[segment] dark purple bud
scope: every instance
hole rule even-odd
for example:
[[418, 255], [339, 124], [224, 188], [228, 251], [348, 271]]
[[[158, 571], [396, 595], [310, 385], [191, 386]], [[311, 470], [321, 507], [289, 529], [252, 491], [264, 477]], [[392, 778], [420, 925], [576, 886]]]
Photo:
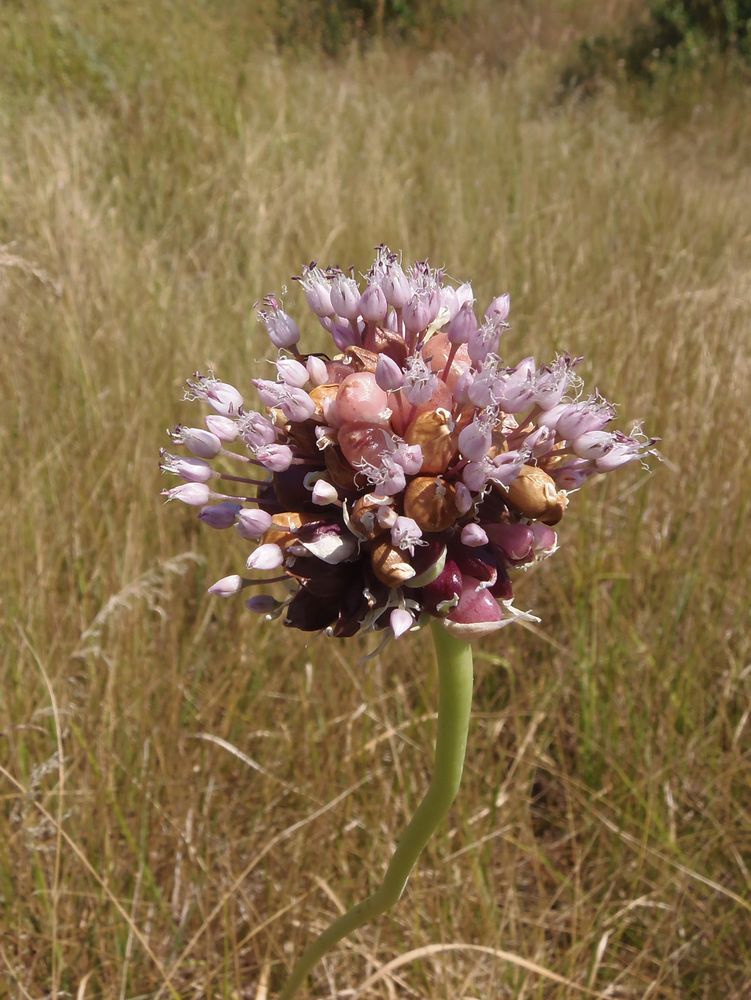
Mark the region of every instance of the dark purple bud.
[[486, 526], [487, 533], [490, 538], [501, 550], [506, 558], [513, 563], [522, 563], [531, 560], [534, 554], [534, 534], [530, 526], [520, 523], [500, 523]]
[[457, 601], [461, 593], [463, 584], [462, 575], [456, 563], [452, 560], [447, 560], [443, 570], [436, 580], [422, 588], [419, 593], [424, 610], [432, 614], [440, 614], [439, 606], [446, 605], [445, 611]]
[[308, 466], [300, 465], [292, 465], [286, 470], [274, 474], [273, 479], [274, 492], [279, 503], [284, 510], [291, 511], [307, 511], [318, 512], [319, 510], [311, 501], [311, 492], [304, 485], [305, 476], [312, 471], [324, 471], [323, 469], [311, 470]]
[[331, 624], [336, 619], [338, 609], [335, 603], [313, 594], [305, 588], [301, 588], [287, 607], [285, 625], [309, 632], [321, 630]]
[[280, 606], [280, 602], [270, 595], [256, 595], [245, 602], [248, 609], [258, 614], [272, 614], [278, 610]]
[[513, 590], [511, 580], [504, 566], [499, 565], [498, 570], [498, 577], [496, 581], [492, 586], [488, 588], [488, 592], [497, 600], [513, 600]]
[[228, 501], [209, 506], [203, 508], [199, 514], [199, 518], [210, 527], [217, 529], [225, 529], [230, 527], [235, 523], [236, 517], [241, 508], [241, 504]]
[[451, 558], [455, 561], [463, 576], [468, 576], [485, 583], [495, 583], [497, 572], [497, 560], [491, 550], [487, 547], [469, 548], [461, 546], [454, 546], [451, 550]]
[[296, 532], [296, 537], [302, 542], [311, 542], [316, 541], [326, 534], [342, 534], [343, 530], [343, 525], [321, 519], [304, 523]]
[[502, 619], [502, 613], [499, 606], [487, 589], [480, 587], [480, 581], [466, 576], [458, 605], [450, 611], [448, 616], [451, 621], [466, 625], [486, 626], [487, 629], [478, 629], [477, 634], [482, 634], [485, 630], [489, 631], [498, 626]]
[[333, 635], [337, 638], [344, 638], [356, 634], [359, 630], [361, 622], [368, 610], [368, 604], [363, 592], [362, 578], [361, 578], [343, 591], [339, 606], [339, 613], [333, 629]]

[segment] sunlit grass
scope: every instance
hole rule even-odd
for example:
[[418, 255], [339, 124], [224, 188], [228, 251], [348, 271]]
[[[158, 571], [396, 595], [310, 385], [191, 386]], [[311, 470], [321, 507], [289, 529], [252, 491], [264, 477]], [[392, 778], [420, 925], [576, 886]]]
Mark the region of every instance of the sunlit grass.
[[[481, 302], [506, 289], [514, 302], [506, 356], [585, 353], [584, 375], [661, 437], [665, 462], [648, 476], [633, 468], [573, 498], [556, 557], [519, 581], [519, 606], [537, 610], [544, 623], [482, 642], [466, 781], [449, 830], [435, 840], [394, 917], [344, 943], [317, 974], [310, 996], [348, 995], [382, 964], [428, 944], [475, 944], [505, 950], [612, 998], [743, 998], [749, 987], [749, 601], [751, 225], [747, 95], [727, 83], [673, 98], [669, 127], [658, 111], [638, 116], [614, 93], [582, 106], [555, 106], [553, 58], [529, 48], [505, 75], [443, 55], [378, 50], [334, 65], [298, 54], [285, 59], [189, 18], [114, 21], [78, 23], [61, 5], [53, 23], [40, 5], [8, 14], [1, 30], [10, 54], [0, 72], [0, 303], [4, 546], [0, 572], [1, 684], [0, 968], [13, 996], [220, 997], [271, 995], [308, 936], [377, 882], [396, 836], [427, 783], [436, 699], [429, 641], [411, 636], [365, 666], [358, 661], [367, 644], [310, 638], [257, 622], [236, 602], [207, 599], [206, 586], [241, 563], [243, 546], [199, 527], [190, 511], [162, 507], [157, 459], [165, 428], [194, 412], [181, 400], [183, 376], [206, 365], [244, 386], [266, 351], [250, 306], [312, 258], [364, 267], [381, 240], [473, 279]], [[488, 953], [457, 950], [418, 957], [376, 981], [363, 997], [570, 998], [582, 994]]]

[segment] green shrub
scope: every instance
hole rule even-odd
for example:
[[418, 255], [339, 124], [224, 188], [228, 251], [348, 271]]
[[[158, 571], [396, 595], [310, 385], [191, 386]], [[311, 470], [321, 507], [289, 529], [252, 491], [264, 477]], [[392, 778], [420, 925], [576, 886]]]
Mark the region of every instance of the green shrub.
[[591, 89], [598, 77], [610, 76], [623, 71], [629, 78], [652, 80], [660, 67], [702, 63], [711, 54], [733, 51], [746, 61], [751, 62], [751, 0], [655, 0], [648, 6], [648, 19], [636, 25], [626, 37], [598, 37], [580, 42], [576, 59], [564, 70], [563, 83], [566, 88], [579, 87]]

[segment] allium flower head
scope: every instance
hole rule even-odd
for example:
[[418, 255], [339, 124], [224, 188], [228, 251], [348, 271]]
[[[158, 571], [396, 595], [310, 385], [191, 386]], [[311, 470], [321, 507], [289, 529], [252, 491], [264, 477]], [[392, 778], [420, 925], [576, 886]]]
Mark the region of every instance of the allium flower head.
[[[512, 574], [552, 554], [558, 546], [556, 527], [567, 509], [570, 495], [588, 480], [656, 452], [637, 425], [630, 434], [608, 429], [616, 409], [598, 394], [583, 398], [575, 368], [581, 359], [565, 355], [539, 366], [532, 356], [510, 366], [499, 354], [511, 307], [507, 294], [493, 298], [478, 323], [471, 285], [453, 286], [425, 261], [403, 268], [400, 256], [382, 245], [362, 285], [336, 268], [305, 267], [300, 279], [310, 310], [333, 339], [329, 353], [302, 354], [299, 327], [272, 294], [264, 299], [259, 314], [279, 355], [273, 360], [277, 378], [249, 378], [241, 391], [209, 374], [189, 379], [186, 398], [207, 403], [206, 429], [180, 426], [171, 433], [173, 445], [186, 447], [188, 457], [163, 452], [163, 470], [185, 480], [163, 494], [201, 508], [200, 520], [213, 529], [233, 528], [252, 576], [228, 575], [209, 590], [227, 597], [253, 586], [273, 586], [275, 594], [257, 594], [246, 602], [251, 610], [282, 619], [288, 626], [343, 637], [371, 629], [396, 637], [436, 616], [460, 636], [480, 635], [533, 615], [514, 608]], [[253, 386], [258, 409], [245, 401]]]

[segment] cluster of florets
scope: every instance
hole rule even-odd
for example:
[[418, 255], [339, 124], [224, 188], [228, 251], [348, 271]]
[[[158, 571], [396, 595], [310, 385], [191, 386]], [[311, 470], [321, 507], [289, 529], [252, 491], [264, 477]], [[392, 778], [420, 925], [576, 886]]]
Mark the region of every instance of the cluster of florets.
[[499, 356], [500, 337], [508, 327], [509, 295], [495, 297], [478, 321], [471, 285], [452, 285], [425, 261], [404, 269], [398, 256], [381, 246], [362, 287], [351, 274], [310, 264], [299, 278], [309, 307], [336, 345], [332, 353], [301, 354], [299, 328], [274, 295], [263, 300], [258, 312], [277, 351], [275, 378], [252, 380], [261, 407], [251, 410], [240, 390], [208, 374], [189, 379], [186, 398], [204, 401], [211, 409], [203, 428], [178, 426], [170, 436], [193, 457], [163, 453], [162, 469], [187, 481], [164, 495], [201, 508], [199, 518], [214, 529], [234, 529], [243, 541], [257, 543], [245, 564], [257, 576], [229, 575], [213, 585], [209, 592], [228, 597], [258, 584], [272, 588], [247, 600], [248, 607], [293, 627], [343, 637], [374, 628], [398, 636], [433, 615], [462, 635], [482, 634], [531, 615], [514, 608], [511, 574], [551, 555], [558, 545], [554, 527], [562, 518], [571, 494], [590, 478], [645, 457], [654, 445], [636, 428], [629, 434], [608, 430], [615, 408], [598, 394], [583, 396], [575, 368], [580, 359], [564, 355], [541, 367], [529, 356], [510, 368]]

